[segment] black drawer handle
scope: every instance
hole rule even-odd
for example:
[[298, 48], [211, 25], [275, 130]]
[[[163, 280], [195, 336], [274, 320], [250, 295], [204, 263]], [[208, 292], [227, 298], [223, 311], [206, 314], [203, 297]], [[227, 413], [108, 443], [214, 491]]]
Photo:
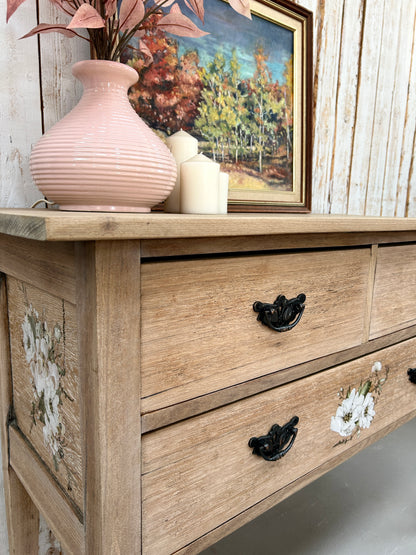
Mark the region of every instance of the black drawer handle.
[[286, 424], [280, 427], [278, 424], [274, 424], [267, 435], [258, 437], [252, 437], [248, 443], [249, 447], [253, 449], [253, 454], [257, 455], [268, 461], [277, 461], [287, 454], [293, 445], [297, 434], [298, 430], [295, 426], [299, 423], [299, 419], [296, 415]]
[[278, 332], [288, 331], [295, 327], [301, 318], [305, 308], [306, 295], [302, 293], [296, 297], [289, 300], [283, 295], [279, 295], [276, 299], [273, 304], [265, 303], [257, 301], [253, 304], [253, 310], [259, 313], [257, 319], [270, 328]]
[[416, 368], [409, 368], [408, 370], [408, 374], [410, 382], [416, 384]]

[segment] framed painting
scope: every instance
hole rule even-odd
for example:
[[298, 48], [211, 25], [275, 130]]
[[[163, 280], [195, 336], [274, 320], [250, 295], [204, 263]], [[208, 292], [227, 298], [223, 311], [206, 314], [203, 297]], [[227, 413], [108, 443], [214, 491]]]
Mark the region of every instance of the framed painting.
[[[202, 29], [209, 34], [198, 38], [179, 37], [162, 33], [156, 29], [146, 34], [143, 38], [153, 56], [153, 62], [149, 67], [126, 52], [123, 59], [139, 71], [139, 82], [129, 91], [130, 100], [137, 112], [150, 126], [164, 137], [183, 129], [198, 139], [200, 152], [220, 163], [221, 170], [229, 174], [229, 191], [228, 210], [243, 212], [309, 212], [311, 203], [312, 109], [312, 13], [302, 7], [287, 0], [250, 0], [252, 20], [245, 18], [234, 12], [225, 0], [205, 0], [205, 21]], [[189, 11], [190, 20], [195, 16]]]

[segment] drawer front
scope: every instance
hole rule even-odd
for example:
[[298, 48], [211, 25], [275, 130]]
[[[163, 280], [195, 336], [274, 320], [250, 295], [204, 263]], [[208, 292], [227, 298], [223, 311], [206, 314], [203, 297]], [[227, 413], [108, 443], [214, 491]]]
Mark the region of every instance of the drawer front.
[[396, 246], [386, 246], [378, 248], [375, 284], [371, 317], [370, 338], [375, 338], [390, 332], [405, 328], [411, 325], [416, 325], [416, 314], [413, 300], [416, 295], [416, 245], [398, 245]]
[[[145, 553], [160, 555], [170, 553], [203, 535], [281, 489], [325, 464], [341, 462], [349, 449], [355, 451], [368, 445], [372, 435], [380, 433], [388, 426], [416, 415], [416, 386], [410, 382], [407, 374], [408, 368], [416, 366], [416, 340], [411, 340], [354, 361], [235, 403], [143, 436], [143, 548]], [[253, 454], [248, 444], [249, 439], [267, 434], [273, 424], [284, 425], [295, 416], [299, 418], [297, 436], [291, 449], [277, 462], [269, 462]]]
[[[370, 249], [351, 249], [225, 258], [163, 262], [144, 264], [142, 270], [142, 379], [143, 411], [148, 412], [211, 392], [256, 378], [263, 375], [354, 346], [362, 342], [368, 289]], [[279, 294], [291, 299], [302, 293], [306, 294], [306, 308], [300, 321], [292, 330], [281, 333], [272, 330], [260, 323], [253, 309], [253, 302], [273, 303]]]

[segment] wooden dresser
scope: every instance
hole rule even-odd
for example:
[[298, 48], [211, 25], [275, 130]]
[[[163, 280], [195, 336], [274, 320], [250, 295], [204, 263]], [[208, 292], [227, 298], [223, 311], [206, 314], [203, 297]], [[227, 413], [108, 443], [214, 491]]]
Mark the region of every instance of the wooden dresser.
[[98, 214], [32, 210], [0, 210], [1, 324], [0, 328], [2, 449], [11, 554], [37, 554], [39, 510], [59, 539], [66, 553], [94, 555], [198, 553], [416, 415], [416, 341], [416, 220], [337, 216], [232, 214], [223, 216]]

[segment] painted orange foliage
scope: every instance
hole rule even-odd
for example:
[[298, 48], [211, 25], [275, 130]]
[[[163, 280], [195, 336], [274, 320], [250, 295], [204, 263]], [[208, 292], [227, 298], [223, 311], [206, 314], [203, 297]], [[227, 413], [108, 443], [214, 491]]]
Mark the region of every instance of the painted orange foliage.
[[177, 131], [181, 128], [185, 130], [190, 129], [196, 117], [203, 85], [198, 72], [199, 59], [196, 52], [189, 52], [178, 59], [178, 45], [176, 41], [168, 40], [164, 34], [157, 25], [157, 15], [149, 24], [146, 34], [141, 40], [145, 43], [153, 58], [153, 63], [147, 68], [141, 59], [134, 59], [129, 63], [139, 72], [139, 82], [132, 87], [129, 96], [130, 100], [138, 113], [152, 128], [163, 130], [169, 134]]

